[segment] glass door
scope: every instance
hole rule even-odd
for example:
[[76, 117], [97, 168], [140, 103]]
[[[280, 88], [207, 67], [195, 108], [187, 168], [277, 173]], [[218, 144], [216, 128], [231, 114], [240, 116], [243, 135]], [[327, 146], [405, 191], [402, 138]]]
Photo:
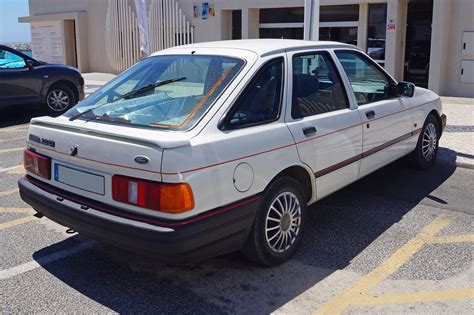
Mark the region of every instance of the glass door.
[[405, 64], [404, 71], [404, 80], [411, 82], [419, 86], [424, 87], [428, 86], [429, 67], [431, 40], [431, 29], [433, 9], [433, 0], [415, 0], [408, 3], [408, 11], [406, 37]]

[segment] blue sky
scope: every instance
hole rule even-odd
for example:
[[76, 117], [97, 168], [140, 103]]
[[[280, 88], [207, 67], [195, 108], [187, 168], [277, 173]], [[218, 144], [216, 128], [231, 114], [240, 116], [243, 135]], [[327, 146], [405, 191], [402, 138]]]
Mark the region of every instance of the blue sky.
[[0, 0], [0, 42], [31, 42], [30, 27], [28, 23], [18, 23], [18, 17], [23, 16], [28, 16], [29, 14], [28, 0]]

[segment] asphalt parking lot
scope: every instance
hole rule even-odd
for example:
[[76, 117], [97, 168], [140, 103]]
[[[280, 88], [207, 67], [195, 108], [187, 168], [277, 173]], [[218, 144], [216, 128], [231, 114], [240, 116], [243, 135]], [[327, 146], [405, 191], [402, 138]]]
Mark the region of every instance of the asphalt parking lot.
[[66, 229], [44, 218], [38, 219], [32, 216], [34, 212], [19, 198], [16, 181], [24, 174], [21, 161], [29, 119], [37, 113], [26, 115], [20, 112], [0, 115], [0, 313], [61, 312], [194, 313], [220, 313], [261, 314], [274, 312], [283, 314], [348, 313], [472, 313], [474, 309], [474, 209], [473, 202], [474, 170], [459, 168], [447, 161], [439, 161], [433, 169], [423, 172], [412, 170], [401, 161], [392, 164], [312, 206], [310, 227], [297, 254], [290, 262], [275, 268], [262, 268], [251, 264], [238, 253], [218, 257], [201, 263], [179, 267], [160, 264], [148, 258], [122, 251], [75, 234], [66, 234]]

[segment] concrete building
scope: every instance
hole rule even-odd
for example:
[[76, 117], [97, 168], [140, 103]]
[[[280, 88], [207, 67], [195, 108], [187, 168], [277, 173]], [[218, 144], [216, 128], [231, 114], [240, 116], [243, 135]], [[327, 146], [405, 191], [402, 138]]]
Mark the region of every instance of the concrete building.
[[[474, 0], [320, 0], [319, 15], [319, 39], [347, 42], [358, 46], [382, 64], [396, 79], [410, 81], [447, 96], [474, 97]], [[78, 1], [56, 0], [29, 0], [30, 16], [19, 18], [20, 22], [31, 23], [34, 55], [41, 59], [63, 62], [77, 67], [83, 72], [103, 72], [118, 73], [145, 56], [141, 51], [134, 0], [84, 0]], [[304, 0], [146, 0], [146, 7], [148, 23], [149, 45], [152, 51], [193, 42], [247, 38], [284, 38], [303, 39], [304, 29]]]

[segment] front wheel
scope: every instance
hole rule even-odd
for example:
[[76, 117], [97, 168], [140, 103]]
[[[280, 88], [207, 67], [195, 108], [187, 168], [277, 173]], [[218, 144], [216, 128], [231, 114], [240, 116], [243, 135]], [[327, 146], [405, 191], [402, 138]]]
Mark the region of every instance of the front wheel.
[[284, 263], [293, 256], [296, 251], [298, 246], [301, 241], [306, 222], [307, 208], [306, 201], [303, 190], [299, 182], [290, 177], [281, 177], [269, 185], [263, 195], [263, 199], [256, 215], [255, 221], [247, 241], [242, 251], [247, 258], [265, 266], [275, 266]]
[[412, 163], [416, 168], [421, 169], [427, 169], [433, 166], [435, 162], [437, 157], [440, 135], [440, 127], [438, 122], [433, 115], [429, 115], [426, 120], [421, 131], [417, 144], [416, 148], [413, 152], [411, 156]]
[[75, 105], [76, 101], [75, 100], [74, 94], [71, 89], [67, 86], [63, 84], [59, 84], [52, 87], [48, 92], [46, 99], [46, 103], [48, 110], [51, 115], [59, 115], [65, 112], [66, 110]]

